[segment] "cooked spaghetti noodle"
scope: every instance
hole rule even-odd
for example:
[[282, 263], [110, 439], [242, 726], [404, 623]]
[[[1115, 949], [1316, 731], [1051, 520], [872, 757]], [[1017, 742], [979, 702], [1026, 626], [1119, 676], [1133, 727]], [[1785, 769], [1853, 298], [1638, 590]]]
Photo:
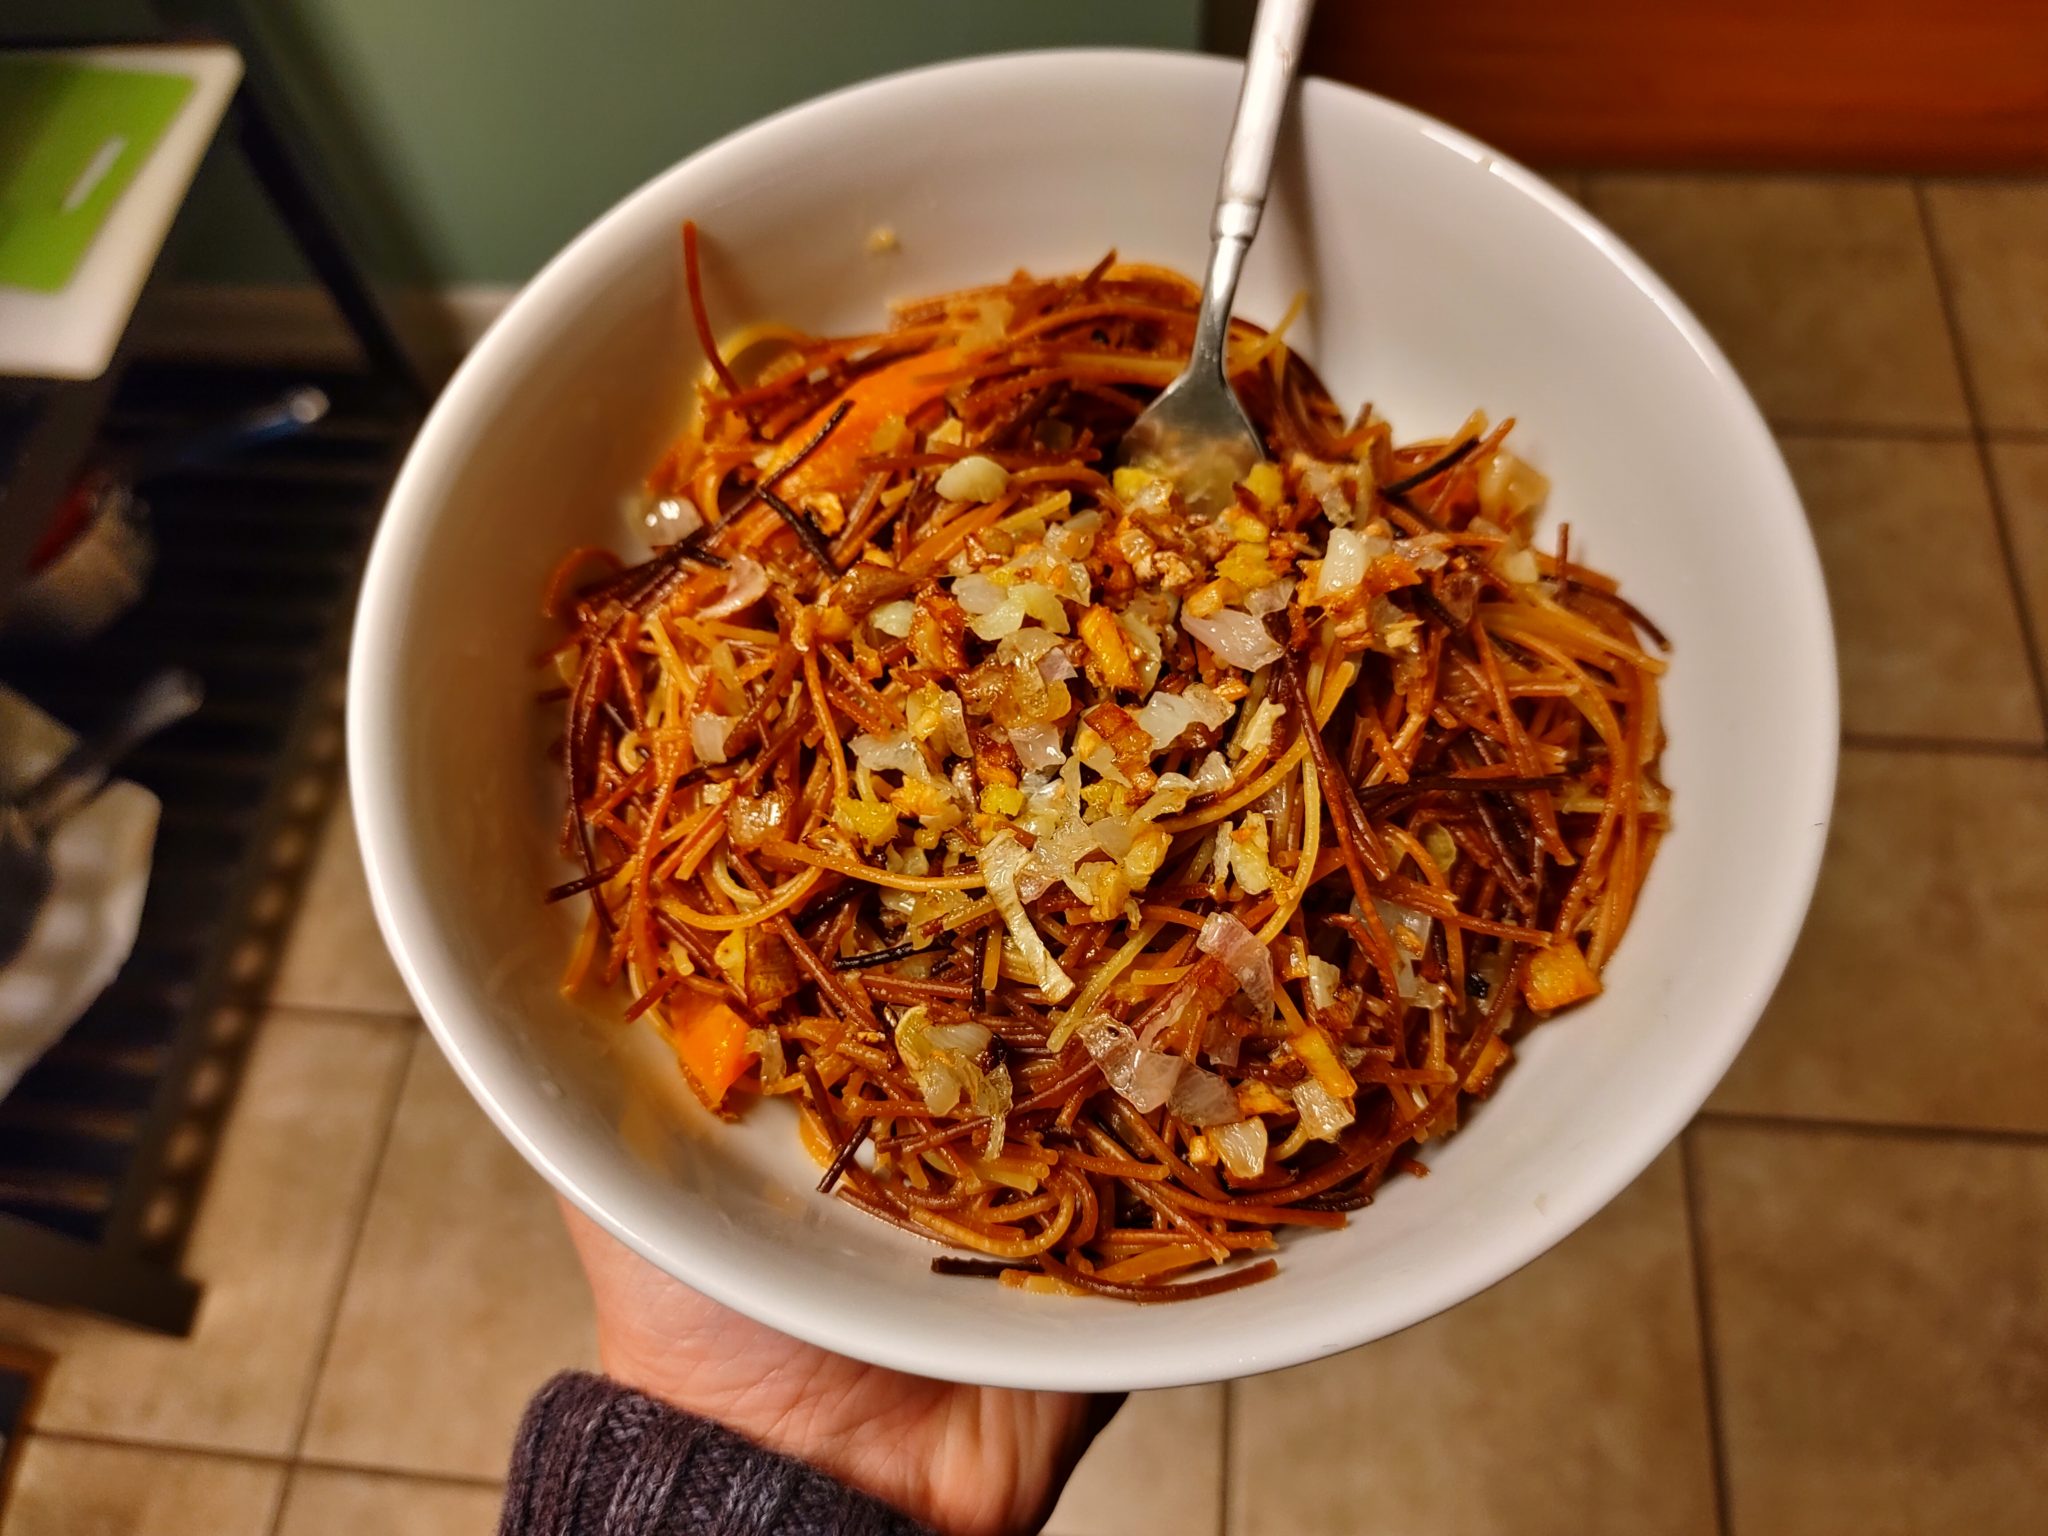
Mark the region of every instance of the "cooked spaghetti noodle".
[[[1219, 511], [1193, 512], [1167, 480], [1115, 465], [1119, 436], [1187, 356], [1198, 292], [1180, 273], [1107, 259], [1083, 275], [1011, 280], [903, 305], [883, 332], [831, 339], [757, 327], [712, 356], [692, 424], [648, 479], [649, 520], [679, 537], [630, 568], [599, 549], [570, 551], [548, 584], [568, 792], [562, 848], [584, 871], [549, 895], [590, 902], [564, 986], [622, 988], [669, 1041], [697, 1096], [727, 1117], [761, 1096], [792, 1101], [826, 1193], [969, 1256], [933, 1266], [1037, 1290], [1159, 1301], [1207, 1297], [1273, 1273], [1277, 1228], [1338, 1226], [1499, 1081], [1517, 1024], [1596, 994], [1667, 821], [1657, 689], [1662, 639], [1606, 576], [1530, 537], [1546, 484], [1479, 415], [1446, 438], [1400, 445], [1370, 409], [1349, 420], [1282, 334], [1234, 323], [1229, 372], [1270, 453]], [[691, 229], [684, 256], [696, 330], [710, 346]]]

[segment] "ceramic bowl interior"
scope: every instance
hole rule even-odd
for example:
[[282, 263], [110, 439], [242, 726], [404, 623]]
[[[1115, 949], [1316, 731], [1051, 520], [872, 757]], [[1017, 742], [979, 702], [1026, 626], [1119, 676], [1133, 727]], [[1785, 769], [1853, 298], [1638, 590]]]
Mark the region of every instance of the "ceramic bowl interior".
[[[416, 441], [379, 533], [361, 604], [351, 674], [349, 735], [356, 814], [383, 929], [426, 1020], [481, 1104], [535, 1167], [616, 1234], [680, 1278], [769, 1324], [848, 1354], [935, 1376], [1045, 1388], [1152, 1388], [1281, 1367], [1371, 1340], [1453, 1305], [1543, 1252], [1624, 1187], [1681, 1129], [1740, 1047], [1778, 977], [1809, 897], [1828, 816], [1837, 730], [1826, 600], [1801, 507], [1759, 414], [1724, 358], [1668, 291], [1607, 232], [1533, 175], [1436, 122], [1348, 88], [1310, 80], [1285, 138], [1273, 198], [1239, 298], [1240, 313], [1272, 322], [1298, 290], [1313, 296], [1295, 336], [1343, 402], [1374, 401], [1403, 437], [1450, 432], [1476, 407], [1518, 418], [1516, 441], [1555, 481], [1550, 520], [1570, 519], [1574, 553], [1617, 575], [1675, 643], [1665, 700], [1675, 820], [1601, 998], [1531, 1032], [1491, 1103], [1343, 1231], [1288, 1234], [1276, 1280], [1216, 1300], [1168, 1308], [1039, 1296], [928, 1274], [929, 1247], [821, 1196], [785, 1103], [724, 1125], [698, 1111], [650, 1034], [616, 1024], [618, 998], [565, 1002], [556, 985], [579, 914], [538, 900], [566, 871], [553, 849], [561, 791], [540, 756], [554, 723], [533, 702], [543, 577], [572, 544], [630, 544], [618, 507], [678, 426], [700, 360], [682, 300], [678, 227], [689, 216], [704, 229], [709, 304], [724, 325], [774, 317], [813, 331], [873, 329], [889, 301], [1009, 275], [1086, 268], [1108, 249], [1197, 271], [1237, 70], [1223, 61], [1161, 53], [1046, 53], [971, 61], [874, 82], [769, 119], [673, 167], [603, 217], [536, 278], [465, 363]], [[892, 253], [869, 251], [877, 226], [897, 235]]]

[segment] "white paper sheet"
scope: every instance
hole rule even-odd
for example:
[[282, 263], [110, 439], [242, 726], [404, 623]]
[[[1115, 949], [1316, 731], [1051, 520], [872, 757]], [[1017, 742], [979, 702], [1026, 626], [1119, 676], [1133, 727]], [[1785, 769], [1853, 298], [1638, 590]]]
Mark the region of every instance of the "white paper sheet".
[[[148, 881], [160, 805], [153, 793], [118, 779], [59, 829], [51, 844], [53, 887], [25, 946], [0, 972], [0, 1097], [4, 1097], [34, 1062], [68, 1029], [109, 985], [133, 949]], [[15, 793], [67, 751], [73, 739], [64, 728], [11, 692], [0, 688], [0, 793]]]

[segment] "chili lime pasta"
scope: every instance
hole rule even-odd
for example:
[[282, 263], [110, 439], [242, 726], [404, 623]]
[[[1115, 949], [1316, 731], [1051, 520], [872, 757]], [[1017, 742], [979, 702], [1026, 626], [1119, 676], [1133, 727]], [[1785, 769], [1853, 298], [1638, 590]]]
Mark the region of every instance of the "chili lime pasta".
[[566, 793], [561, 845], [583, 871], [549, 895], [588, 903], [564, 986], [619, 997], [618, 1013], [659, 1028], [703, 1104], [725, 1117], [788, 1100], [829, 1195], [946, 1248], [934, 1267], [1030, 1289], [1166, 1302], [1208, 1296], [1272, 1274], [1280, 1228], [1340, 1226], [1497, 1085], [1527, 1024], [1597, 993], [1668, 820], [1657, 700], [1663, 640], [1608, 577], [1573, 558], [1567, 529], [1535, 541], [1546, 480], [1511, 448], [1511, 423], [1476, 415], [1447, 436], [1402, 444], [1371, 408], [1347, 416], [1280, 330], [1233, 323], [1228, 371], [1269, 452], [1219, 508], [1192, 509], [1167, 479], [1116, 464], [1120, 435], [1186, 360], [1199, 290], [1179, 272], [1106, 258], [1084, 274], [1011, 279], [899, 305], [881, 331], [834, 338], [758, 326], [715, 346], [685, 230], [692, 317], [709, 358], [690, 425], [650, 473], [641, 505], [661, 547], [635, 565], [596, 549], [569, 551], [548, 585]]

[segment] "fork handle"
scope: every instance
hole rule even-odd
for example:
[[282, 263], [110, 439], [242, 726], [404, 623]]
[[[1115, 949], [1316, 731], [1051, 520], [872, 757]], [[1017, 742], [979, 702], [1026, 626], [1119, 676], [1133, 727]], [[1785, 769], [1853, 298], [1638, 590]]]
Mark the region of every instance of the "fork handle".
[[1222, 372], [1229, 317], [1244, 259], [1258, 228], [1267, 194], [1279, 130], [1295, 76], [1314, 0], [1259, 0], [1234, 119], [1224, 157], [1211, 228], [1212, 248], [1196, 329], [1191, 367]]

